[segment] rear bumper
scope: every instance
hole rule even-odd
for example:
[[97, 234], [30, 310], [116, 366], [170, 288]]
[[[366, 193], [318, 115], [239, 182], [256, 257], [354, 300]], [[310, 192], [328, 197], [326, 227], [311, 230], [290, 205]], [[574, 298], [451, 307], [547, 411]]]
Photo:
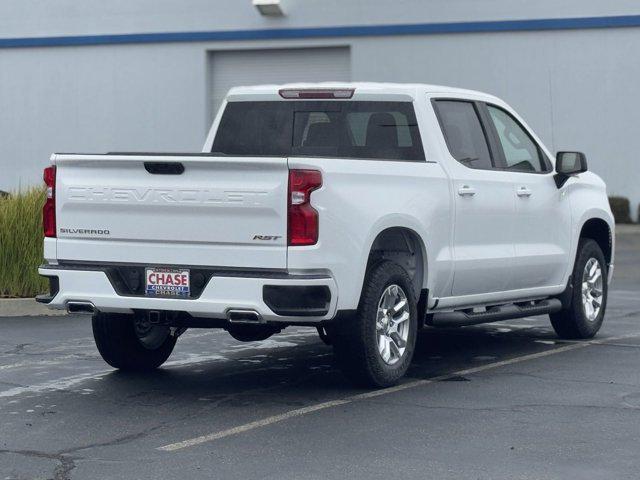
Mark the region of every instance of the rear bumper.
[[[57, 278], [57, 290], [40, 299], [52, 309], [67, 309], [70, 302], [87, 302], [93, 304], [98, 311], [107, 312], [131, 313], [135, 310], [152, 310], [186, 312], [193, 317], [227, 319], [229, 310], [256, 311], [264, 321], [303, 324], [314, 324], [331, 319], [335, 316], [338, 295], [336, 281], [329, 274], [287, 274], [277, 275], [254, 272], [233, 276], [226, 272], [220, 275], [213, 274], [197, 298], [181, 299], [162, 298], [119, 294], [114, 287], [105, 270], [98, 267], [84, 270], [76, 266], [72, 267], [46, 265], [39, 268], [40, 275]], [[285, 293], [291, 296], [293, 291], [294, 300], [286, 302], [285, 308], [274, 303], [273, 291], [280, 294]], [[309, 300], [309, 292], [322, 292], [325, 308], [318, 308], [320, 303]], [[300, 302], [296, 304], [295, 291], [300, 291]]]

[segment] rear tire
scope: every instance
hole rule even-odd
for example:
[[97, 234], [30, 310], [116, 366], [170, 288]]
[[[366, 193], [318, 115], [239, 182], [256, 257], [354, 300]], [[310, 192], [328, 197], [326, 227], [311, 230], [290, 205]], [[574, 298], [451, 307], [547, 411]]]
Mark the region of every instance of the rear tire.
[[579, 244], [572, 276], [572, 290], [568, 307], [557, 313], [550, 314], [551, 323], [558, 336], [565, 339], [585, 339], [592, 338], [599, 330], [603, 322], [606, 308], [608, 291], [606, 262], [602, 251], [596, 241], [584, 237]]
[[339, 320], [335, 327], [335, 332], [332, 336], [334, 352], [338, 364], [346, 376], [357, 385], [368, 387], [386, 387], [396, 384], [405, 374], [411, 362], [414, 353], [417, 329], [417, 304], [412, 283], [406, 271], [397, 264], [387, 261], [383, 261], [371, 267], [367, 273], [359, 306], [353, 318]]
[[169, 327], [141, 325], [134, 315], [98, 313], [93, 316], [92, 323], [93, 333], [96, 345], [103, 359], [113, 367], [125, 371], [149, 371], [157, 368], [163, 364], [171, 354], [176, 342], [176, 337], [169, 335]]

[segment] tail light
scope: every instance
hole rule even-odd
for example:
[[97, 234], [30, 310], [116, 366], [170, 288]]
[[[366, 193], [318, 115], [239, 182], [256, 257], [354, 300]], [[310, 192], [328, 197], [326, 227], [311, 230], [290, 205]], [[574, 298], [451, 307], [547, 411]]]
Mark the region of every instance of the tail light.
[[288, 246], [294, 246], [313, 245], [317, 243], [319, 230], [318, 213], [310, 204], [310, 198], [311, 192], [321, 187], [322, 183], [322, 176], [320, 171], [312, 170], [294, 170], [289, 171], [288, 225]]
[[56, 236], [56, 224], [55, 201], [56, 168], [55, 166], [51, 166], [44, 169], [43, 178], [47, 188], [47, 195], [45, 203], [43, 207], [43, 224], [44, 236], [55, 238]]

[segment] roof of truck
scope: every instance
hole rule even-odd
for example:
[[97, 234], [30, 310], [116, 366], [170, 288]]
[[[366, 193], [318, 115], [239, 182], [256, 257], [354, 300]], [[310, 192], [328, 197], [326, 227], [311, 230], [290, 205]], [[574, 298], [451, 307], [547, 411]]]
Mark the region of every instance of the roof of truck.
[[330, 89], [355, 89], [354, 98], [365, 95], [369, 97], [392, 95], [409, 96], [414, 99], [417, 93], [432, 93], [491, 98], [498, 100], [492, 95], [477, 91], [446, 86], [417, 83], [351, 82], [319, 82], [315, 83], [301, 83], [271, 84], [248, 86], [240, 86], [229, 89], [228, 100], [235, 100], [245, 96], [278, 96], [279, 90]]

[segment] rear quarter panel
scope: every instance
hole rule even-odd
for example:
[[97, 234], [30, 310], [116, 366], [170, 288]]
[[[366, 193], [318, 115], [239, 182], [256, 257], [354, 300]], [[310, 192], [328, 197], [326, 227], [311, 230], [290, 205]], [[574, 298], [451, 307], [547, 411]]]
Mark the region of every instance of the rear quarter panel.
[[451, 279], [451, 228], [450, 189], [447, 177], [440, 165], [434, 162], [417, 162], [316, 158], [289, 158], [289, 168], [319, 169], [323, 176], [323, 186], [311, 194], [311, 203], [319, 213], [319, 243], [310, 247], [288, 247], [288, 270], [307, 269], [331, 270], [338, 286], [338, 309], [355, 309], [358, 304], [370, 249], [377, 235], [389, 227], [404, 227], [415, 231], [423, 241], [426, 264], [423, 288], [430, 288], [435, 296], [442, 295]]

